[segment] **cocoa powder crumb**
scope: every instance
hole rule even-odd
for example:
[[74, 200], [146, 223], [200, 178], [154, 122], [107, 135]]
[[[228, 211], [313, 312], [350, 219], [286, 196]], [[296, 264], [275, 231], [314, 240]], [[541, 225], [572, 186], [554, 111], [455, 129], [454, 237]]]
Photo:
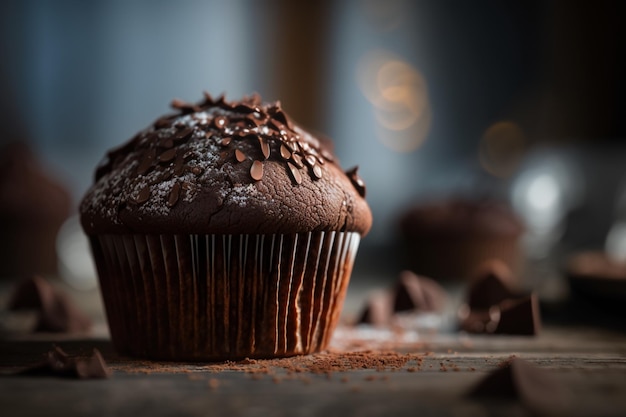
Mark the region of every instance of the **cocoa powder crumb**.
[[358, 370], [370, 370], [380, 372], [391, 372], [404, 370], [408, 367], [418, 369], [422, 366], [425, 354], [421, 353], [402, 353], [391, 351], [368, 350], [352, 352], [336, 352], [328, 351], [310, 355], [273, 359], [246, 359], [239, 361], [229, 361], [217, 363], [191, 363], [163, 362], [119, 359], [110, 363], [110, 367], [116, 371], [150, 374], [155, 373], [189, 373], [189, 379], [204, 378], [201, 373], [215, 374], [225, 372], [241, 372], [249, 375], [254, 380], [262, 379], [263, 375], [286, 377], [284, 376], [309, 374], [326, 376], [330, 380], [333, 374]]
[[509, 367], [511, 363], [517, 356], [515, 355], [510, 355], [508, 358], [498, 363], [498, 368], [505, 368]]

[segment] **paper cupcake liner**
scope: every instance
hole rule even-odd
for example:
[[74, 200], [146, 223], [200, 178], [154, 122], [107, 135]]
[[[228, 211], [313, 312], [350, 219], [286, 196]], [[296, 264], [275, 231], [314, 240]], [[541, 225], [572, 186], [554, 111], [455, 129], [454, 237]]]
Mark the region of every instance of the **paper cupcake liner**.
[[91, 237], [91, 243], [113, 342], [118, 351], [134, 356], [158, 359], [185, 360], [214, 360], [279, 357], [315, 352], [325, 348], [339, 318], [360, 239], [358, 233], [338, 232], [317, 232], [287, 235], [104, 235]]

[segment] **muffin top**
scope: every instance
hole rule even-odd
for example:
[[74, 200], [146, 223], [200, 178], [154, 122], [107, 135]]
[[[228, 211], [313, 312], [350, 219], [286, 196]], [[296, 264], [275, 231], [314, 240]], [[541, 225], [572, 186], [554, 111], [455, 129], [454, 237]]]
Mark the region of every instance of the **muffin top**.
[[126, 233], [171, 234], [254, 234], [293, 233], [316, 231], [351, 231], [365, 235], [372, 224], [371, 212], [365, 200], [365, 185], [355, 168], [345, 172], [341, 169], [328, 140], [320, 140], [304, 130], [288, 117], [279, 103], [263, 103], [257, 94], [232, 103], [221, 96], [215, 99], [205, 92], [204, 100], [196, 104], [174, 100], [171, 105], [178, 112], [160, 118], [125, 144], [108, 152], [95, 172], [95, 182], [87, 192], [80, 205], [81, 221], [87, 234]]

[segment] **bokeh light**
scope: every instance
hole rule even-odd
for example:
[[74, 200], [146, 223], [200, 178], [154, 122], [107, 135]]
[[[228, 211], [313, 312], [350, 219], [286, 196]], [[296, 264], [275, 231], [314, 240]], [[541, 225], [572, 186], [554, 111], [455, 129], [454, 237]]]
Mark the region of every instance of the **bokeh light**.
[[524, 155], [527, 144], [526, 136], [520, 126], [514, 122], [510, 121], [499, 121], [488, 127], [483, 135], [480, 145], [479, 152], [479, 159], [482, 166], [485, 170], [496, 177], [505, 178], [513, 174], [517, 169]]
[[388, 51], [380, 50], [373, 50], [364, 56], [358, 66], [357, 79], [360, 89], [372, 106], [378, 129], [378, 139], [386, 146], [393, 150], [400, 152], [409, 152], [415, 150], [424, 142], [430, 128], [432, 115], [425, 78], [416, 68], [404, 60]]

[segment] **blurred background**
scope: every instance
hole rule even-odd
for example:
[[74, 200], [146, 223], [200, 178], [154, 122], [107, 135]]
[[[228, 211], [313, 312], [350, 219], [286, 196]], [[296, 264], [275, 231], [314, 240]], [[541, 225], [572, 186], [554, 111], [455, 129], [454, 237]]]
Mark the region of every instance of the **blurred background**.
[[610, 249], [625, 256], [622, 220], [626, 221], [626, 81], [625, 3], [617, 1], [571, 2], [560, 0], [497, 1], [323, 0], [308, 2], [281, 0], [134, 1], [4, 0], [0, 5], [0, 139], [3, 144], [17, 140], [28, 141], [46, 169], [70, 190], [73, 210], [92, 180], [94, 169], [106, 150], [121, 143], [165, 113], [172, 98], [199, 101], [203, 90], [236, 99], [256, 91], [266, 100], [281, 100], [286, 111], [304, 126], [333, 138], [343, 168], [359, 165], [375, 220], [371, 233], [363, 240], [356, 272], [394, 275], [403, 265], [397, 259], [397, 217], [409, 205], [430, 199], [461, 195], [508, 201], [527, 226], [524, 249], [533, 260], [584, 249], [605, 249], [611, 230]]

